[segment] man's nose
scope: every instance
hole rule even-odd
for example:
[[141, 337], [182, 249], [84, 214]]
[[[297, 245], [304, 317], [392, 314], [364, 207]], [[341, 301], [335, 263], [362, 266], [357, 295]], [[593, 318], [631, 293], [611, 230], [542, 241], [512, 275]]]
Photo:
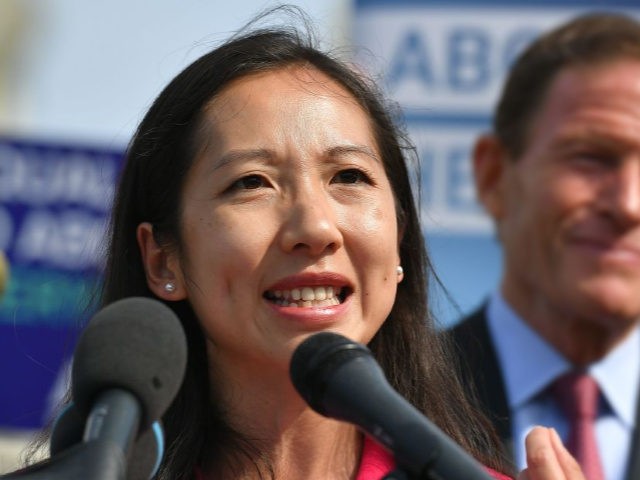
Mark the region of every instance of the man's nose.
[[612, 206], [613, 214], [623, 223], [640, 223], [640, 153], [633, 158], [627, 159], [620, 163], [619, 167], [615, 173], [615, 179], [610, 186], [609, 195], [612, 200]]

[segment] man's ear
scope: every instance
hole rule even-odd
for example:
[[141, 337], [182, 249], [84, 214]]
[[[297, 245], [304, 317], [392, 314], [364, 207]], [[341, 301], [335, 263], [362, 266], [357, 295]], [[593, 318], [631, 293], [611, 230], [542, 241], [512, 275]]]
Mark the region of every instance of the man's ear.
[[505, 188], [507, 163], [511, 161], [503, 145], [495, 135], [486, 134], [481, 136], [477, 139], [472, 152], [473, 164], [473, 172], [477, 199], [482, 204], [489, 215], [497, 222], [503, 217], [505, 209]]
[[148, 286], [153, 293], [158, 297], [167, 301], [174, 301], [186, 298], [186, 290], [184, 284], [184, 279], [179, 262], [175, 254], [158, 245], [153, 234], [153, 227], [149, 222], [144, 222], [139, 225], [136, 232], [138, 245], [140, 250], [146, 276]]

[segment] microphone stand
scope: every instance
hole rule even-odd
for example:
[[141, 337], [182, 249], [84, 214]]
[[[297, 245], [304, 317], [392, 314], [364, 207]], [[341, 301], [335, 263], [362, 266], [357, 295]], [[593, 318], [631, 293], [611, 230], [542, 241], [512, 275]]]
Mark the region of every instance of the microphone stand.
[[50, 458], [8, 475], [0, 476], [0, 480], [125, 480], [129, 453], [134, 442], [141, 418], [141, 407], [136, 397], [132, 393], [115, 388], [107, 390], [98, 396], [88, 417], [84, 433], [83, 442], [69, 448]]

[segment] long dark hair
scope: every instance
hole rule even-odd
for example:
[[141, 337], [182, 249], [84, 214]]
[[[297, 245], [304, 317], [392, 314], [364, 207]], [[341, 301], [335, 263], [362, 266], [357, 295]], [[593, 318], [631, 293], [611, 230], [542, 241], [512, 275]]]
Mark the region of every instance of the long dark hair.
[[[390, 315], [369, 346], [395, 388], [466, 449], [486, 464], [500, 468], [494, 449], [495, 442], [487, 425], [466, 402], [446, 353], [437, 335], [427, 306], [428, 276], [431, 271], [413, 194], [406, 159], [416, 154], [397, 126], [397, 121], [373, 84], [342, 62], [314, 47], [313, 38], [293, 28], [256, 30], [236, 37], [198, 59], [178, 75], [159, 95], [140, 124], [129, 146], [113, 209], [101, 303], [105, 305], [127, 296], [154, 296], [147, 286], [141, 257], [136, 240], [136, 228], [142, 222], [151, 222], [157, 243], [182, 252], [180, 205], [183, 183], [199, 145], [198, 136], [205, 106], [232, 80], [251, 74], [301, 64], [321, 71], [347, 89], [369, 116], [396, 200], [397, 219], [402, 235], [399, 252], [405, 275]], [[223, 463], [227, 469], [236, 455], [250, 450], [246, 441], [232, 431], [219, 410], [209, 376], [204, 338], [193, 310], [187, 301], [166, 302], [180, 317], [188, 337], [189, 357], [186, 377], [177, 397], [163, 419], [166, 434], [167, 454], [161, 470], [161, 479], [191, 479], [196, 466], [206, 470]]]

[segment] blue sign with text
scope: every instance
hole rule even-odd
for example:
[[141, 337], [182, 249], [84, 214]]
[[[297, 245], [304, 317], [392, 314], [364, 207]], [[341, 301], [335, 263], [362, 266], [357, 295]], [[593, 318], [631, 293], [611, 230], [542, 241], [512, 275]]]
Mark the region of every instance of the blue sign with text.
[[48, 143], [22, 139], [0, 138], [0, 249], [8, 259], [10, 272], [6, 290], [0, 301], [0, 373], [2, 380], [0, 395], [0, 426], [19, 428], [37, 428], [48, 420], [47, 416], [57, 400], [55, 382], [64, 376], [59, 373], [63, 362], [71, 356], [80, 327], [91, 312], [91, 295], [100, 280], [102, 262], [101, 249], [114, 186], [123, 155], [122, 151]]

